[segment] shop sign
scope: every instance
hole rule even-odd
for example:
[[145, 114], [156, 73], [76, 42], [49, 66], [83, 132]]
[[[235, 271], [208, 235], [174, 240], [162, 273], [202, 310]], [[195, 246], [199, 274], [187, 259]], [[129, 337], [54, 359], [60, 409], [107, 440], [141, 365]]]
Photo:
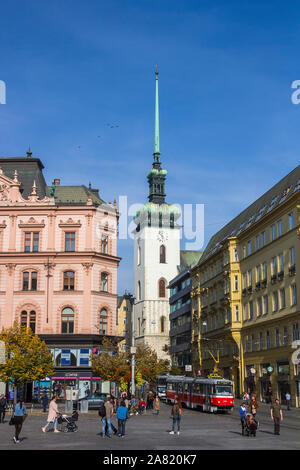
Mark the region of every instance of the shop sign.
[[62, 367], [64, 365], [70, 365], [70, 359], [71, 353], [70, 355], [70, 350], [65, 350], [63, 349], [61, 353], [61, 363]]

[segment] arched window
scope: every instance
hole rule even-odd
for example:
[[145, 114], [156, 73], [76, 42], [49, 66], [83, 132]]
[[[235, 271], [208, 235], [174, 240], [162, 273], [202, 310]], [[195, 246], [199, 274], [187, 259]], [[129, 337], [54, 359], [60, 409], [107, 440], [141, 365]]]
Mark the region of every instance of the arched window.
[[[67, 366], [77, 366], [77, 361], [76, 356], [72, 353], [70, 352], [68, 353], [64, 352], [64, 357], [62, 361], [61, 354], [58, 354], [55, 361], [56, 367]], [[69, 353], [69, 357], [68, 356]]]
[[137, 265], [140, 265], [141, 263], [141, 248], [142, 247], [138, 246], [137, 259]]
[[165, 331], [165, 318], [163, 315], [160, 319], [160, 327], [161, 333], [164, 333]]
[[101, 241], [101, 253], [106, 254], [108, 253], [108, 236], [104, 235], [103, 234]]
[[99, 329], [99, 333], [103, 335], [107, 334], [107, 330], [108, 316], [107, 311], [104, 307], [102, 310], [101, 308], [100, 314]]
[[162, 279], [160, 279], [159, 282], [159, 297], [166, 297], [166, 284], [164, 280]]
[[108, 274], [106, 273], [101, 273], [101, 283], [100, 290], [104, 292], [107, 292], [108, 290]]
[[21, 312], [21, 327], [27, 328], [27, 310], [26, 312], [25, 310]]
[[25, 328], [29, 328], [31, 329], [33, 333], [35, 333], [36, 327], [36, 313], [33, 309], [29, 312], [25, 310], [24, 309], [21, 313], [21, 327]]
[[63, 290], [74, 290], [74, 285], [75, 275], [74, 271], [66, 271], [64, 272], [63, 285]]
[[161, 245], [160, 248], [160, 263], [166, 263], [166, 249], [164, 245]]
[[64, 333], [74, 333], [74, 312], [72, 308], [68, 307], [67, 307], [62, 310], [62, 323], [61, 332]]
[[141, 285], [140, 281], [138, 281], [137, 288], [137, 296], [138, 300], [141, 300]]

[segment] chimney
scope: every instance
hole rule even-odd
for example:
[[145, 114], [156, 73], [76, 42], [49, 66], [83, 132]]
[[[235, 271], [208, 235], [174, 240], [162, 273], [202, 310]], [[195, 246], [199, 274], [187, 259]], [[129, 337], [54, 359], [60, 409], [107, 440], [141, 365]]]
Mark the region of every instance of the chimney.
[[59, 186], [60, 184], [60, 179], [59, 178], [55, 178], [54, 180], [54, 184], [55, 186]]

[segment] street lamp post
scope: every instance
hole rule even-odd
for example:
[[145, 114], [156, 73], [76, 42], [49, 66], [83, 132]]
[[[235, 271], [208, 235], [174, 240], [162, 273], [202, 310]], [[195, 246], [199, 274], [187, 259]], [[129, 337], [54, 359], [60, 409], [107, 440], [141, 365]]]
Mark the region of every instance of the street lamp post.
[[132, 328], [131, 335], [131, 346], [130, 350], [131, 356], [131, 373], [132, 377], [131, 378], [131, 394], [135, 396], [135, 355], [136, 351], [135, 342], [135, 320], [134, 311], [135, 299], [133, 295], [131, 294], [125, 294], [125, 298], [130, 301], [131, 307], [131, 324]]

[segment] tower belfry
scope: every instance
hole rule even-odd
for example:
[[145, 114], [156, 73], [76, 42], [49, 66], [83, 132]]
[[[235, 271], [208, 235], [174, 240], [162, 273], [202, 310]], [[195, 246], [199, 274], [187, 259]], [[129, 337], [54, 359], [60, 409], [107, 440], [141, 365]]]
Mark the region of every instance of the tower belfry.
[[160, 157], [159, 136], [159, 104], [158, 81], [158, 71], [155, 72], [156, 78], [155, 108], [155, 123], [154, 144], [154, 148], [152, 169], [147, 175], [149, 186], [149, 197], [148, 195], [149, 202], [160, 204], [164, 204], [166, 195], [165, 192], [165, 181], [167, 173], [168, 172], [161, 167]]

